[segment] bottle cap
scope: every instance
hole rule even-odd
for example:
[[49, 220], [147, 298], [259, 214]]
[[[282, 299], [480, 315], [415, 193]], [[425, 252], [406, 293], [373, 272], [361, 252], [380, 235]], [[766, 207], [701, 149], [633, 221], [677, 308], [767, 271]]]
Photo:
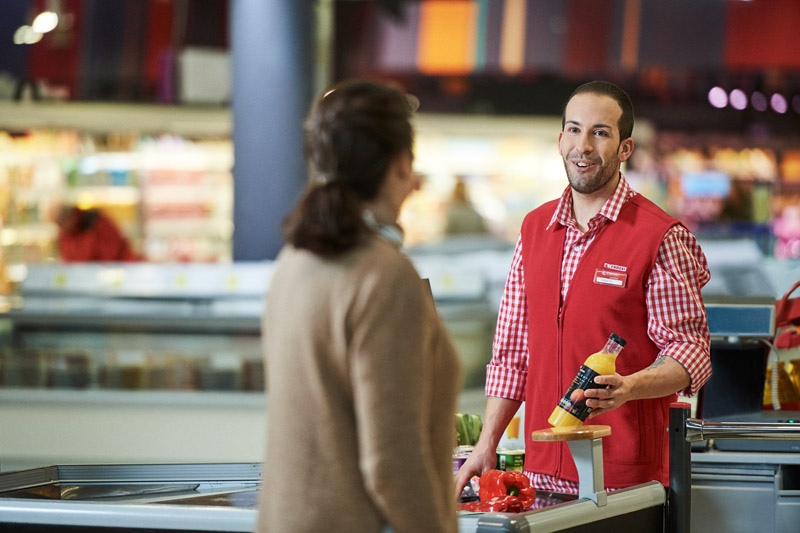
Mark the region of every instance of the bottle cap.
[[621, 346], [625, 346], [626, 345], [626, 341], [617, 335], [613, 333], [611, 334], [610, 335], [610, 339], [614, 341]]

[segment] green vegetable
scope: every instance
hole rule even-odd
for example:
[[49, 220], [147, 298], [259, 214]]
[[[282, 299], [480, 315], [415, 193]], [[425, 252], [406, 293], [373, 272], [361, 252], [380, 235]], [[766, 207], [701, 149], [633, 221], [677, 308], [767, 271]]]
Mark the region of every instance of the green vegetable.
[[464, 413], [456, 413], [455, 417], [457, 445], [476, 445], [482, 429], [482, 421], [478, 415], [472, 415]]

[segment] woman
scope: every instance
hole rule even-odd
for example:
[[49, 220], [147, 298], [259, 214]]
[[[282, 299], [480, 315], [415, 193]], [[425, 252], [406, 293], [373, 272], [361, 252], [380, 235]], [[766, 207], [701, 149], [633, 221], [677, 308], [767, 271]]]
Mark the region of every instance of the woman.
[[274, 533], [311, 531], [378, 532], [390, 527], [394, 532], [453, 532], [457, 529], [451, 454], [455, 443], [453, 422], [461, 368], [448, 336], [437, 315], [431, 293], [399, 248], [403, 233], [396, 222], [402, 203], [419, 184], [412, 172], [412, 108], [406, 95], [394, 88], [374, 82], [352, 80], [336, 87], [317, 102], [305, 124], [306, 153], [314, 175], [309, 189], [287, 219], [283, 228], [287, 246], [280, 252], [270, 286], [262, 327], [267, 370], [269, 431], [257, 531]]

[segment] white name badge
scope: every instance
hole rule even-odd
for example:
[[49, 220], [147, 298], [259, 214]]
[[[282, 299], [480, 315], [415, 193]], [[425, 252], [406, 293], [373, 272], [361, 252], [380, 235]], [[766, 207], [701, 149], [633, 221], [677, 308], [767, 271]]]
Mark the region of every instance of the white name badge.
[[599, 284], [613, 286], [623, 288], [626, 286], [627, 278], [627, 274], [621, 272], [609, 271], [610, 270], [597, 269], [595, 272], [593, 282]]

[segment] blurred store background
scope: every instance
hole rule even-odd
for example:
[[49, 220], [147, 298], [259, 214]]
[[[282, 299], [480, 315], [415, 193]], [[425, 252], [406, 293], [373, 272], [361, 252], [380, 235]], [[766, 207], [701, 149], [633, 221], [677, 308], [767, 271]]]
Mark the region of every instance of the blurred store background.
[[[332, 45], [317, 62], [317, 86], [355, 74], [396, 80], [420, 99], [417, 170], [426, 177], [426, 186], [403, 213], [410, 247], [445, 238], [446, 212], [456, 180], [466, 183], [467, 197], [486, 221], [489, 234], [513, 242], [523, 213], [559, 193], [564, 185], [555, 144], [562, 101], [577, 84], [592, 78], [606, 78], [628, 89], [637, 108], [636, 153], [625, 172], [637, 187], [705, 237], [751, 239], [765, 255], [782, 259], [800, 257], [797, 207], [800, 202], [800, 38], [800, 4], [791, 0], [567, 0], [384, 0], [380, 1], [318, 0], [315, 6], [313, 34], [294, 37]], [[230, 33], [232, 0], [12, 0], [4, 2], [0, 44], [0, 208], [5, 266], [58, 260], [52, 206], [65, 202], [105, 209], [120, 225], [149, 261], [231, 261], [234, 227]]]
[[[633, 186], [687, 224], [699, 236], [713, 268], [707, 297], [779, 298], [800, 275], [800, 2], [793, 0], [125, 0], [4, 0], [0, 11], [0, 286], [7, 315], [0, 365], [0, 387], [10, 391], [0, 420], [10, 428], [41, 415], [41, 427], [58, 423], [52, 404], [80, 403], [74, 427], [133, 419], [95, 412], [110, 404], [158, 405], [163, 411], [216, 407], [221, 427], [230, 423], [229, 406], [252, 408], [254, 424], [261, 424], [263, 379], [258, 343], [258, 317], [279, 238], [278, 223], [303, 185], [301, 161], [300, 122], [314, 94], [332, 82], [353, 75], [395, 80], [420, 100], [415, 166], [426, 182], [401, 213], [409, 253], [423, 276], [428, 277], [466, 365], [465, 387], [480, 389], [490, 348], [497, 306], [520, 223], [526, 212], [561, 193], [567, 183], [556, 145], [562, 104], [576, 85], [597, 78], [616, 82], [631, 94], [637, 115], [634, 158], [623, 169]], [[115, 223], [144, 261], [134, 264], [64, 264], [58, 248], [57, 212], [62, 204], [103, 211]], [[0, 440], [0, 468], [32, 462], [24, 434], [12, 442]], [[208, 459], [201, 450], [190, 458], [178, 444], [172, 456], [159, 444], [139, 443], [138, 459]], [[154, 395], [154, 391], [229, 391], [234, 399], [192, 402]], [[73, 450], [41, 449], [41, 457], [86, 459], [78, 435]], [[102, 437], [106, 450], [117, 450], [132, 433], [117, 426]], [[112, 391], [124, 396], [62, 396], [75, 391]], [[263, 131], [279, 147], [264, 156]], [[158, 429], [165, 434], [186, 429], [165, 421]], [[107, 460], [131, 459], [123, 452], [108, 451]], [[264, 109], [303, 113], [261, 116]], [[133, 400], [124, 393], [149, 390]], [[216, 431], [217, 437], [242, 430]]]

